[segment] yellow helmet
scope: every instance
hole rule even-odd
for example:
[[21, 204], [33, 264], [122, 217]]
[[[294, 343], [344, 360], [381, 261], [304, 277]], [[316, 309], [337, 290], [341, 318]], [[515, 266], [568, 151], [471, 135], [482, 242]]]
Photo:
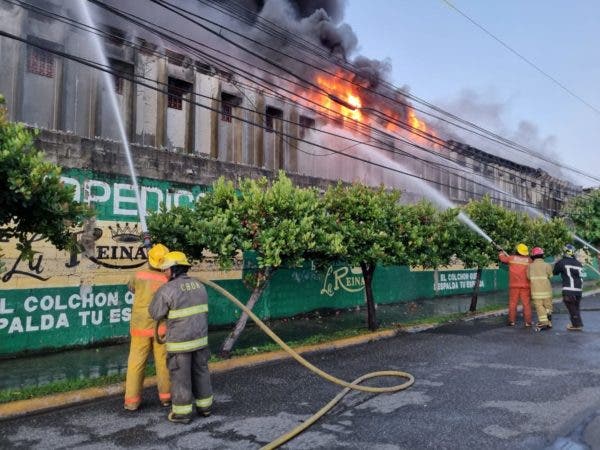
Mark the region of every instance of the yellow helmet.
[[156, 269], [160, 268], [164, 256], [169, 253], [169, 249], [164, 245], [159, 243], [153, 246], [148, 252], [148, 262], [150, 266]]
[[528, 256], [529, 254], [528, 246], [523, 243], [519, 243], [516, 247], [517, 253], [523, 256]]
[[186, 255], [182, 252], [178, 251], [171, 251], [164, 256], [160, 269], [164, 270], [176, 265], [191, 266], [187, 259]]

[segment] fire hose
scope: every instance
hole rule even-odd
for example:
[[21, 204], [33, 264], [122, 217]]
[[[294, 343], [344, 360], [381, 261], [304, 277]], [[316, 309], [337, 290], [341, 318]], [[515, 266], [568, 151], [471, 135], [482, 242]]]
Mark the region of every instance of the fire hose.
[[[263, 449], [272, 449], [277, 448], [301, 433], [322, 417], [330, 410], [350, 391], [354, 390], [371, 393], [392, 393], [406, 389], [414, 383], [414, 377], [407, 372], [391, 370], [372, 372], [365, 374], [350, 382], [341, 379], [327, 373], [312, 364], [290, 347], [280, 338], [246, 306], [230, 293], [215, 283], [201, 277], [195, 277], [204, 284], [212, 288], [225, 297], [243, 311], [273, 340], [294, 359], [302, 365], [323, 378], [345, 388], [328, 403], [307, 420], [270, 443], [263, 447]], [[404, 383], [387, 387], [373, 387], [360, 385], [363, 381], [377, 377], [395, 377], [406, 379]], [[157, 341], [163, 343], [165, 338], [158, 335], [158, 322], [155, 327], [155, 337]]]

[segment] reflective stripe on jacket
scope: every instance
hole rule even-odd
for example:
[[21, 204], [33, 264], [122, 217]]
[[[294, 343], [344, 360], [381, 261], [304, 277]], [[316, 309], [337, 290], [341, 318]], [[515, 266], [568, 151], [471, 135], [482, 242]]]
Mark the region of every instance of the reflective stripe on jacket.
[[556, 263], [552, 272], [556, 275], [560, 274], [562, 279], [563, 292], [572, 293], [580, 293], [582, 290], [582, 279], [581, 277], [583, 269], [582, 265], [575, 257], [564, 256], [561, 260]]
[[527, 275], [527, 269], [531, 261], [530, 257], [517, 255], [507, 255], [502, 252], [499, 255], [500, 261], [508, 265], [509, 273], [509, 288], [529, 288], [530, 284]]
[[545, 299], [552, 298], [552, 287], [550, 282], [550, 278], [552, 275], [552, 266], [544, 261], [544, 260], [540, 258], [534, 260], [528, 267], [527, 276], [531, 284], [531, 299]]
[[163, 285], [157, 292], [149, 308], [150, 315], [156, 320], [167, 319], [167, 330], [166, 339], [167, 351], [172, 353], [183, 352], [190, 352], [207, 346], [208, 324], [207, 316], [208, 310], [208, 298], [205, 286], [185, 273]]
[[[130, 291], [134, 293], [134, 301], [132, 307], [130, 330], [132, 336], [140, 336], [153, 337], [155, 322], [148, 312], [148, 308], [156, 291], [168, 281], [166, 275], [159, 271], [147, 269], [136, 272], [131, 278], [128, 285]], [[163, 329], [161, 334], [165, 334]]]

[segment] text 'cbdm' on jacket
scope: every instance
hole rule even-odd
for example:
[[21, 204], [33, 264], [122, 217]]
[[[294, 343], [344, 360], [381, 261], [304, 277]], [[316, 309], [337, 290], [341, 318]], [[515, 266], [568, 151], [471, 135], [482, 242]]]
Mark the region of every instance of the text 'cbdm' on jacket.
[[186, 274], [183, 274], [169, 281], [158, 290], [149, 308], [150, 315], [156, 320], [167, 319], [166, 345], [168, 353], [189, 352], [208, 346], [208, 322], [208, 298], [206, 290], [202, 283]]

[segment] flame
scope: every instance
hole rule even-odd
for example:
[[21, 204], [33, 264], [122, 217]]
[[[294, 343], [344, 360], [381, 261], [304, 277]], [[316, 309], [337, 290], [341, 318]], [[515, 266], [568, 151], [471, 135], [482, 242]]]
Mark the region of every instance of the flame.
[[[357, 122], [371, 126], [383, 127], [386, 131], [392, 134], [409, 134], [410, 139], [431, 145], [430, 136], [437, 137], [423, 119], [418, 118], [413, 109], [409, 106], [400, 105], [396, 107], [384, 101], [372, 106], [374, 96], [364, 92], [362, 87], [344, 80], [350, 80], [352, 76], [342, 71], [338, 71], [335, 75], [316, 75], [315, 82], [325, 93], [308, 92], [303, 95], [321, 106], [325, 115], [336, 119], [341, 118], [345, 126], [352, 128]], [[367, 106], [365, 106], [365, 98], [370, 100]]]
[[[312, 99], [331, 112], [340, 114], [344, 118], [352, 119], [359, 122], [363, 122], [363, 115], [361, 111], [363, 104], [356, 88], [343, 80], [344, 74], [341, 71], [334, 76], [329, 77], [320, 75], [316, 77], [316, 82], [328, 95], [318, 94], [319, 99]], [[343, 103], [347, 104], [350, 108], [343, 105]], [[335, 101], [336, 98], [342, 102]]]
[[410, 126], [415, 130], [422, 133], [428, 133], [428, 128], [425, 122], [416, 117], [414, 110], [411, 107], [408, 112], [408, 121]]

